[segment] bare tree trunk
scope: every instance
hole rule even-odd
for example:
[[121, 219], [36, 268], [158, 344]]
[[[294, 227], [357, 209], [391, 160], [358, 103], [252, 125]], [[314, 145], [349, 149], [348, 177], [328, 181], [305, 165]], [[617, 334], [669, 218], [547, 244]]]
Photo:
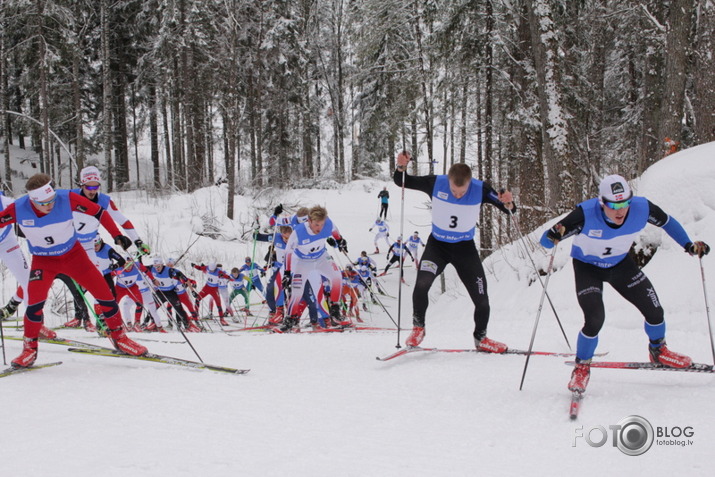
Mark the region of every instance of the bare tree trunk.
[[129, 163], [128, 140], [126, 99], [126, 76], [123, 72], [119, 60], [115, 59], [114, 62], [113, 74], [114, 94], [112, 95], [113, 107], [113, 123], [114, 127], [113, 134], [115, 153], [114, 158], [115, 162], [114, 167], [115, 173], [115, 184], [118, 188], [129, 181]]
[[715, 4], [711, 1], [699, 0], [698, 4], [699, 14], [696, 35], [694, 79], [695, 89], [693, 105], [695, 112], [695, 144], [700, 144], [715, 141], [715, 74], [715, 56], [713, 52], [715, 48]]
[[4, 162], [5, 169], [4, 174], [4, 180], [8, 188], [12, 189], [12, 181], [10, 159], [10, 136], [11, 132], [9, 115], [7, 111], [9, 107], [7, 69], [7, 55], [5, 43], [5, 12], [5, 0], [0, 0], [0, 109], [2, 109], [2, 114], [0, 117], [3, 132], [4, 154], [5, 159]]
[[427, 158], [429, 165], [429, 174], [434, 174], [433, 129], [431, 107], [432, 100], [429, 91], [428, 83], [429, 81], [426, 69], [422, 44], [422, 30], [420, 25], [419, 0], [413, 1], [413, 10], [415, 19], [414, 24], [415, 37], [418, 51], [417, 53], [420, 71], [420, 83], [422, 94], [422, 99], [425, 128], [425, 136], [427, 148]]
[[138, 137], [137, 124], [136, 105], [137, 101], [135, 84], [132, 84], [131, 88], [132, 94], [132, 139], [134, 147], [134, 150], [137, 179], [136, 185], [139, 189], [140, 181], [140, 168], [138, 148]]
[[[636, 173], [641, 173], [651, 164], [662, 157], [662, 140], [659, 136], [660, 132], [659, 128], [661, 107], [663, 101], [665, 61], [663, 44], [658, 30], [661, 25], [648, 24], [650, 31], [646, 30], [651, 35], [646, 35], [644, 45], [645, 51], [643, 87], [642, 97], [640, 101], [643, 105], [640, 140], [638, 152]], [[650, 14], [660, 22], [664, 22], [664, 16], [665, 6], [664, 2], [653, 1], [646, 4], [650, 10]], [[653, 37], [657, 40], [649, 39]]]
[[460, 112], [461, 117], [460, 132], [460, 140], [459, 163], [466, 163], [467, 134], [468, 120], [468, 113], [467, 109], [468, 105], [469, 78], [466, 74], [462, 80], [462, 84]]
[[164, 92], [161, 97], [161, 107], [165, 152], [167, 172], [167, 184], [173, 185], [174, 181], [173, 157], [172, 150], [173, 139], [170, 130], [170, 120], [168, 112], [169, 106], [167, 103], [166, 92]]
[[227, 218], [234, 220], [234, 197], [236, 169], [235, 165], [236, 143], [235, 139], [236, 131], [236, 127], [231, 119], [231, 113], [226, 110], [222, 111], [225, 151], [225, 164], [227, 179]]
[[682, 128], [682, 118], [684, 114], [685, 93], [688, 69], [688, 62], [692, 52], [690, 41], [690, 34], [693, 24], [693, 18], [694, 0], [672, 0], [668, 21], [668, 31], [666, 37], [666, 54], [664, 96], [659, 117], [659, 138], [662, 142], [665, 137], [669, 137], [674, 141], [679, 142], [683, 141]]
[[558, 61], [559, 55], [558, 32], [553, 21], [550, 3], [545, 0], [527, 0], [534, 61], [538, 83], [542, 141], [547, 180], [545, 189], [547, 206], [554, 208], [573, 203], [574, 191], [570, 160], [568, 127], [565, 120], [566, 114], [564, 110], [561, 91], [562, 87]]
[[101, 0], [101, 8], [100, 12], [101, 20], [102, 69], [103, 85], [103, 142], [106, 170], [106, 184], [108, 193], [113, 190], [112, 138], [112, 82], [110, 65], [111, 61], [109, 39], [109, 27], [108, 14], [109, 4], [108, 0]]
[[49, 158], [50, 154], [49, 133], [49, 100], [47, 71], [48, 67], [47, 62], [47, 48], [45, 34], [44, 14], [45, 0], [36, 0], [37, 15], [36, 32], [36, 39], [38, 43], [39, 67], [39, 106], [42, 124], [42, 136], [41, 157], [40, 162], [41, 172], [49, 173], [51, 165]]
[[157, 110], [158, 104], [157, 89], [154, 83], [151, 83], [148, 88], [149, 125], [150, 133], [150, 151], [153, 174], [153, 183], [155, 188], [161, 187], [160, 170], [159, 138], [158, 127], [158, 115]]

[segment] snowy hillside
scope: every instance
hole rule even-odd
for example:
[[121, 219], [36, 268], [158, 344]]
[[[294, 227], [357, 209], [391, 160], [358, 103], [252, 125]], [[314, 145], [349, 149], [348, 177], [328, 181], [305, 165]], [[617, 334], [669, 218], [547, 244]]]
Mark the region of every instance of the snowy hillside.
[[[579, 421], [569, 421], [567, 383], [571, 372], [562, 358], [532, 356], [522, 391], [518, 391], [525, 357], [466, 354], [414, 354], [384, 363], [374, 360], [395, 350], [397, 332], [269, 335], [261, 332], [224, 333], [218, 332], [188, 335], [204, 362], [252, 370], [244, 377], [189, 370], [157, 364], [68, 353], [63, 346], [40, 344], [38, 363], [62, 360], [64, 365], [0, 379], [4, 403], [2, 475], [103, 476], [395, 476], [628, 475], [712, 475], [711, 447], [715, 442], [714, 375], [594, 369]], [[113, 197], [157, 253], [178, 258], [210, 223], [221, 236], [218, 240], [200, 236], [178, 266], [188, 272], [190, 263], [216, 260], [231, 268], [250, 255], [261, 261], [266, 248], [241, 241], [241, 234], [252, 227], [256, 207], [267, 213], [279, 202], [289, 206], [324, 204], [347, 240], [351, 259], [374, 248], [369, 230], [378, 212], [377, 194], [386, 184], [392, 198], [388, 217], [393, 239], [400, 233], [400, 190], [393, 184], [359, 180], [339, 190], [272, 192], [256, 198], [237, 197], [235, 222], [223, 219], [227, 191], [217, 187], [169, 197], [154, 197], [130, 191]], [[700, 362], [713, 363], [699, 263], [657, 228], [648, 226], [640, 241], [659, 246], [646, 270], [665, 308], [670, 347]], [[715, 245], [715, 143], [673, 154], [650, 168], [634, 186], [637, 194], [644, 195], [678, 219], [692, 237]], [[492, 312], [488, 336], [516, 348], [527, 349], [542, 291], [521, 241], [505, 247], [486, 260]], [[424, 347], [472, 348], [472, 306], [452, 268], [447, 268], [447, 293], [439, 295], [439, 282], [432, 288]], [[605, 297], [607, 316], [598, 351], [608, 352], [608, 360], [648, 360], [643, 320], [635, 309], [606, 286]], [[559, 246], [548, 292], [573, 348], [583, 319], [575, 298], [569, 239]], [[692, 437], [657, 442], [642, 456], [630, 457], [611, 445], [610, 427], [630, 415], [641, 415], [663, 431], [692, 427]], [[426, 239], [430, 220], [424, 193], [405, 191], [404, 235], [417, 231]], [[154, 352], [195, 360], [195, 356], [177, 331], [166, 335], [132, 333]], [[542, 311], [534, 349], [567, 352], [568, 348], [547, 302]], [[411, 285], [402, 286], [403, 307], [398, 314], [396, 298], [383, 299], [392, 317], [411, 328]], [[543, 228], [524, 237], [533, 258], [541, 267], [548, 262], [547, 252], [535, 245]], [[599, 425], [609, 432], [605, 446], [593, 447], [580, 437]], [[60, 336], [108, 346], [108, 341], [77, 330], [60, 330]], [[393, 324], [386, 314], [373, 305], [366, 317], [370, 324], [386, 327]], [[711, 304], [715, 284], [713, 254], [703, 259]], [[3, 276], [3, 301], [8, 298], [15, 283], [6, 270]], [[398, 295], [397, 273], [384, 277], [390, 295]], [[6, 341], [8, 362], [20, 351], [20, 341]], [[47, 312], [47, 325], [58, 326], [68, 316]], [[58, 286], [47, 307], [65, 300]], [[415, 267], [405, 272], [409, 285], [414, 281]], [[384, 267], [384, 254], [373, 257]], [[6, 335], [20, 335], [6, 327]]]

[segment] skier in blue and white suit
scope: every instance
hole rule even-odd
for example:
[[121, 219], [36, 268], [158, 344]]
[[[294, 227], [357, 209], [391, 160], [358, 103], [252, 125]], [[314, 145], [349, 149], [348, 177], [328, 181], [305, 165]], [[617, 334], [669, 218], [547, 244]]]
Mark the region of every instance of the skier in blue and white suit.
[[402, 186], [404, 177], [404, 187], [425, 192], [432, 198], [432, 230], [422, 257], [413, 294], [413, 331], [405, 343], [410, 347], [418, 346], [424, 338], [425, 317], [428, 304], [428, 292], [437, 276], [443, 272], [447, 264], [452, 263], [475, 305], [474, 317], [475, 327], [473, 334], [477, 350], [501, 353], [507, 351], [507, 346], [486, 337], [490, 311], [485, 275], [474, 240], [475, 228], [479, 221], [482, 203], [490, 203], [505, 213], [513, 213], [516, 209], [509, 191], [499, 194], [485, 182], [472, 178], [471, 168], [464, 163], [454, 164], [446, 175], [411, 176], [404, 173], [411, 158], [408, 152], [404, 151], [397, 156], [397, 169], [392, 177], [398, 186]]
[[650, 342], [649, 348], [651, 361], [674, 367], [688, 367], [691, 363], [691, 358], [670, 351], [665, 345], [665, 330], [664, 311], [650, 281], [629, 255], [630, 246], [648, 223], [660, 227], [690, 254], [702, 256], [709, 252], [709, 246], [703, 242], [693, 242], [679, 222], [644, 197], [634, 196], [626, 180], [620, 175], [610, 175], [603, 179], [599, 187], [599, 197], [582, 202], [556, 225], [542, 234], [541, 243], [545, 248], [551, 248], [562, 239], [575, 235], [571, 251], [574, 269], [577, 299], [584, 313], [585, 323], [578, 336], [576, 359], [577, 363], [568, 386], [571, 391], [584, 392], [589, 379], [590, 363], [598, 343], [598, 335], [605, 321], [605, 311], [603, 301], [603, 283], [607, 282], [622, 296], [638, 308], [645, 318], [645, 330]]
[[329, 217], [326, 209], [320, 206], [313, 206], [308, 213], [308, 220], [296, 226], [288, 241], [286, 246], [284, 282], [284, 290], [290, 289], [290, 299], [288, 305], [288, 315], [284, 321], [281, 331], [288, 331], [298, 324], [300, 317], [298, 313], [299, 304], [303, 297], [305, 287], [308, 283], [314, 292], [320, 290], [323, 276], [330, 282], [331, 289], [329, 299], [331, 320], [338, 324], [341, 320], [339, 303], [341, 296], [341, 287], [342, 275], [336, 264], [331, 260], [326, 248], [326, 243], [337, 246], [341, 252], [347, 252], [347, 243]]

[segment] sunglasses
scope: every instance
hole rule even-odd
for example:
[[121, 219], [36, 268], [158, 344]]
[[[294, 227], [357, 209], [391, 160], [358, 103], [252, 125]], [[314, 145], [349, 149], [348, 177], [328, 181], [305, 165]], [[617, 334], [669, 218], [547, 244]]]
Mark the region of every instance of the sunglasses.
[[37, 205], [40, 206], [45, 206], [53, 204], [56, 200], [56, 195], [49, 200], [45, 201], [37, 201], [33, 200], [32, 202]]
[[100, 185], [94, 186], [84, 185], [83, 187], [87, 190], [94, 191], [99, 189], [100, 187]]
[[604, 205], [609, 208], [613, 210], [618, 210], [623, 209], [629, 207], [631, 203], [631, 199], [630, 199], [623, 201], [619, 202], [615, 202], [603, 201]]

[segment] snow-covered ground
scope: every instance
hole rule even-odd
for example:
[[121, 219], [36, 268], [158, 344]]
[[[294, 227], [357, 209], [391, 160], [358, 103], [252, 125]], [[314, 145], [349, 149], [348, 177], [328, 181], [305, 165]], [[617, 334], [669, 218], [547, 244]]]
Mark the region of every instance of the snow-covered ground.
[[[569, 393], [565, 387], [571, 371], [562, 358], [532, 356], [522, 391], [518, 390], [525, 357], [465, 354], [414, 354], [385, 363], [374, 360], [395, 350], [397, 332], [270, 335], [258, 332], [218, 333], [189, 334], [192, 344], [207, 363], [251, 369], [248, 375], [236, 376], [149, 363], [72, 354], [62, 346], [41, 344], [38, 363], [62, 360], [64, 365], [2, 379], [3, 417], [0, 467], [2, 476], [213, 476], [592, 475], [712, 475], [711, 447], [715, 444], [714, 379], [710, 374], [607, 370], [594, 369], [579, 421], [568, 420]], [[158, 198], [135, 192], [113, 194], [118, 205], [133, 221], [143, 237], [161, 255], [179, 257], [213, 216], [223, 239], [199, 238], [179, 264], [188, 273], [190, 263], [215, 259], [228, 268], [241, 264], [246, 255], [261, 261], [266, 247], [234, 240], [251, 227], [256, 206], [266, 213], [279, 201], [288, 206], [323, 204], [347, 239], [352, 259], [374, 247], [369, 229], [378, 214], [377, 194], [385, 184], [392, 195], [389, 218], [393, 239], [400, 230], [400, 191], [396, 186], [377, 181], [357, 181], [337, 190], [270, 191], [257, 198], [238, 197], [234, 223], [223, 219], [227, 191], [216, 187], [189, 194]], [[666, 308], [669, 346], [702, 362], [713, 362], [699, 261], [687, 255], [659, 229], [648, 226], [641, 242], [661, 244], [646, 270]], [[680, 152], [655, 164], [635, 184], [635, 189], [681, 221], [692, 238], [715, 244], [715, 143]], [[492, 311], [488, 336], [525, 350], [529, 344], [542, 291], [521, 243], [506, 246], [486, 260]], [[447, 293], [440, 295], [438, 280], [431, 293], [425, 347], [471, 348], [472, 306], [452, 268], [447, 268]], [[607, 321], [601, 335], [599, 351], [609, 351], [608, 360], [647, 360], [647, 341], [638, 311], [606, 286]], [[548, 291], [573, 347], [583, 319], [575, 300], [569, 241], [559, 246]], [[629, 457], [612, 445], [612, 426], [632, 414], [646, 418], [657, 432], [672, 434], [690, 427], [690, 437], [660, 438], [640, 457]], [[405, 236], [417, 230], [426, 239], [430, 221], [424, 193], [405, 191]], [[540, 350], [569, 351], [548, 303], [541, 314], [534, 347]], [[196, 359], [177, 331], [167, 335], [135, 334], [152, 352]], [[394, 298], [383, 299], [393, 318], [410, 328], [412, 286], [403, 286], [401, 314]], [[48, 302], [47, 324], [56, 327], [68, 318], [52, 312], [66, 299], [58, 286]], [[59, 336], [108, 345], [108, 341], [78, 330], [61, 330]], [[391, 326], [391, 319], [374, 305], [366, 320], [377, 326]], [[710, 300], [714, 296], [713, 255], [703, 259]], [[528, 249], [539, 266], [547, 264], [548, 254], [537, 245]], [[2, 300], [8, 299], [15, 280], [4, 271]], [[591, 447], [581, 435], [590, 435], [592, 443], [601, 439], [601, 425], [609, 437], [602, 447]], [[6, 341], [8, 362], [20, 351], [20, 341]], [[387, 289], [397, 297], [397, 273], [385, 276]], [[542, 229], [529, 234], [525, 241], [535, 244]], [[406, 268], [407, 282], [414, 282], [415, 268]], [[384, 255], [374, 257], [384, 267]], [[692, 445], [665, 445], [683, 441]]]

